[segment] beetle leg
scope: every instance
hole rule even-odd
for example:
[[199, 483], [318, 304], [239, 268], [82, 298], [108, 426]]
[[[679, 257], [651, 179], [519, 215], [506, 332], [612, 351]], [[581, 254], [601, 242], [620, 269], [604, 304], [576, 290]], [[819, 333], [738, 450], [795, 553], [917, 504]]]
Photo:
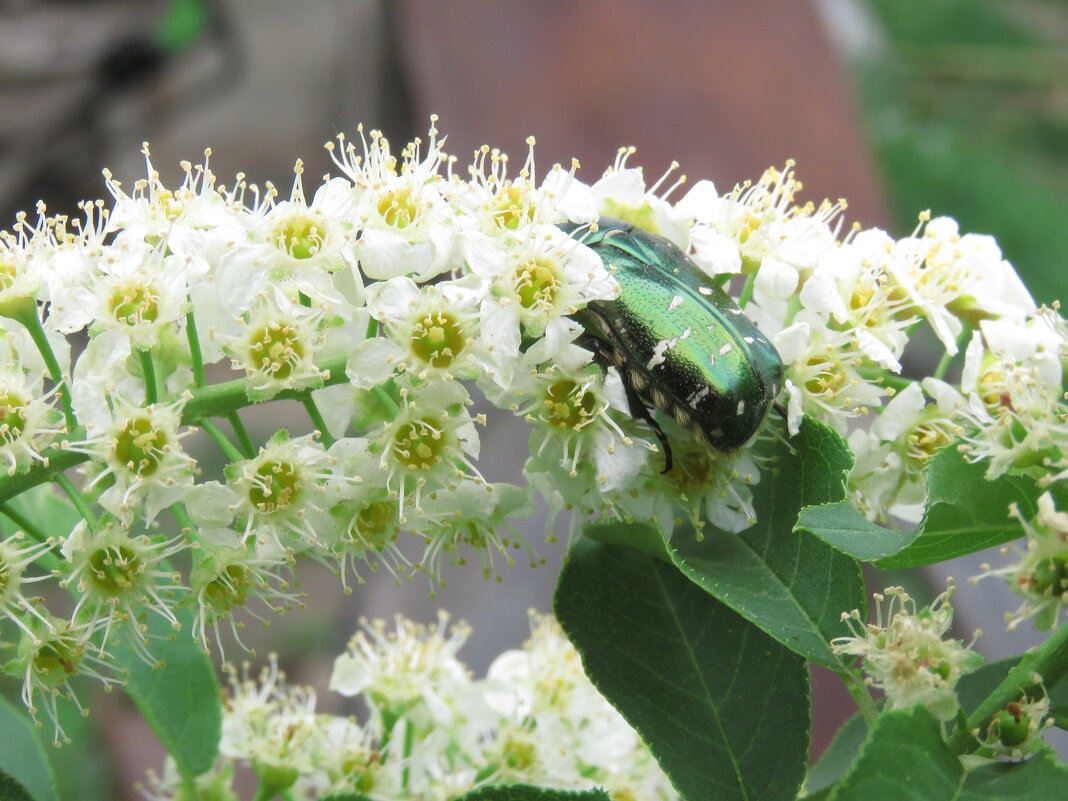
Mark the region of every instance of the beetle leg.
[[665, 474], [671, 471], [673, 464], [672, 450], [665, 433], [653, 416], [648, 406], [641, 398], [627, 375], [622, 375], [622, 381], [630, 407], [631, 415], [646, 422], [653, 430], [664, 449], [665, 457], [665, 466], [661, 473]]

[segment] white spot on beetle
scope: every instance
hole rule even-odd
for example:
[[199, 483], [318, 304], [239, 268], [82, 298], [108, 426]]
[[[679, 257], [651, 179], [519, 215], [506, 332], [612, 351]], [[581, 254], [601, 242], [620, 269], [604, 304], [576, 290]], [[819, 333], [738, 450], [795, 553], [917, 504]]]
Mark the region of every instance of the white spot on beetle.
[[675, 344], [678, 340], [665, 339], [658, 342], [651, 357], [646, 365], [647, 370], [651, 370], [665, 361], [668, 349]]
[[746, 344], [750, 344], [750, 345], [754, 343], [754, 338], [749, 336], [744, 336], [743, 340]]
[[679, 340], [683, 340], [688, 338], [692, 334], [691, 328], [687, 327], [681, 335], [680, 334]]
[[716, 365], [715, 356], [711, 354], [709, 356], [709, 360], [710, 366], [714, 368]]
[[687, 405], [694, 409], [711, 391], [710, 386], [705, 386], [691, 395], [687, 400]]
[[731, 343], [726, 343], [719, 349], [719, 355], [724, 356], [731, 352], [733, 347]]
[[710, 296], [713, 294], [713, 290], [708, 287], [702, 286], [698, 288], [699, 294], [706, 296]]
[[669, 312], [674, 310], [683, 304], [684, 300], [683, 296], [675, 295], [672, 299], [667, 308]]
[[738, 315], [742, 315], [743, 313], [741, 309], [739, 308], [731, 308], [729, 311], [733, 314]]
[[744, 413], [745, 405], [744, 400], [740, 400], [737, 405], [736, 416], [740, 416]]

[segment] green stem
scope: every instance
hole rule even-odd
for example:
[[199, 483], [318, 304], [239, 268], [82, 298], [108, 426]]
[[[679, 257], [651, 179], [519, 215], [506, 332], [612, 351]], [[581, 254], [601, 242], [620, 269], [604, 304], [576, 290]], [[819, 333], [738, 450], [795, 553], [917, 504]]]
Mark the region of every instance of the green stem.
[[400, 407], [395, 399], [380, 385], [375, 387], [371, 390], [372, 394], [385, 406], [390, 410], [390, 417], [396, 417], [400, 410]]
[[51, 478], [66, 494], [81, 516], [87, 523], [90, 529], [95, 529], [97, 526], [97, 520], [85, 499], [85, 494], [76, 487], [64, 473], [57, 473]]
[[192, 365], [192, 369], [195, 387], [203, 387], [206, 383], [206, 378], [203, 357], [199, 342], [199, 337], [194, 315], [191, 310], [186, 316], [186, 330]]
[[[49, 539], [44, 532], [8, 504], [0, 504], [0, 513], [9, 518], [16, 526], [20, 530], [39, 543], [47, 543]], [[50, 571], [58, 568], [62, 560], [52, 551], [48, 550], [41, 553], [34, 560]]]
[[737, 303], [740, 308], [744, 309], [751, 298], [755, 287], [755, 273], [751, 273], [747, 277], [744, 285], [738, 299]]
[[856, 703], [859, 711], [864, 719], [868, 729], [872, 726], [878, 714], [878, 709], [868, 687], [855, 671], [844, 670], [837, 673]]
[[406, 790], [409, 784], [409, 759], [411, 755], [414, 742], [414, 727], [410, 720], [404, 719], [405, 730], [404, 741], [404, 753], [403, 751], [404, 767], [402, 770], [402, 789]]
[[51, 379], [58, 388], [58, 393], [62, 407], [68, 431], [74, 431], [78, 426], [78, 422], [73, 410], [69, 390], [64, 378], [62, 370], [48, 340], [46, 332], [38, 315], [36, 303], [31, 309], [15, 318], [25, 326], [46, 365]]
[[[190, 425], [204, 417], [224, 417], [241, 408], [252, 405], [245, 394], [246, 382], [243, 378], [231, 381], [187, 390], [192, 396], [183, 406], [182, 421], [183, 425]], [[39, 463], [25, 472], [10, 476], [0, 474], [0, 502], [6, 501], [33, 487], [52, 480], [55, 473], [60, 472], [88, 461], [87, 455], [57, 446], [45, 450], [41, 454], [48, 462], [43, 464]], [[347, 382], [345, 371], [347, 354], [342, 354], [323, 361], [317, 366], [325, 372], [324, 387]], [[301, 400], [313, 390], [292, 390], [280, 392], [274, 399]], [[396, 402], [389, 398], [389, 406], [397, 409]], [[166, 400], [176, 400], [180, 396], [176, 395]]]
[[247, 430], [244, 425], [242, 420], [236, 411], [228, 414], [226, 419], [230, 422], [242, 450], [247, 458], [254, 456], [257, 450], [252, 441]]
[[227, 458], [234, 462], [240, 462], [245, 460], [245, 455], [241, 453], [218, 427], [207, 418], [203, 418], [196, 422], [214, 441]]
[[[947, 349], [942, 355], [933, 374], [934, 378], [941, 380], [943, 379], [949, 367], [955, 358], [957, 354], [950, 354]], [[959, 353], [966, 347], [967, 343], [971, 336], [972, 330], [971, 326], [965, 325], [957, 341], [958, 354]]]
[[863, 378], [871, 380], [880, 379], [883, 385], [897, 389], [902, 389], [916, 382], [911, 379], [880, 370], [868, 369], [862, 367], [857, 370]]
[[199, 539], [197, 535], [198, 529], [189, 516], [183, 504], [179, 503], [174, 503], [169, 508], [179, 527], [187, 537], [195, 540]]
[[1019, 662], [985, 700], [968, 716], [966, 726], [959, 729], [950, 742], [950, 747], [958, 754], [970, 752], [977, 746], [972, 732], [976, 730], [983, 731], [993, 716], [1010, 702], [1019, 700], [1026, 690], [1035, 685], [1034, 676], [1038, 675], [1046, 686], [1051, 687], [1058, 683], [1068, 672], [1068, 625], [1062, 623], [1042, 645], [1024, 655]]
[[50, 538], [34, 524], [8, 504], [4, 503], [0, 503], [0, 513], [6, 516], [20, 529], [39, 543], [44, 543]]
[[269, 783], [261, 781], [258, 785], [253, 801], [269, 801], [272, 799], [278, 797], [274, 787], [269, 785]]
[[151, 351], [147, 350], [137, 350], [145, 386], [145, 399], [146, 405], [155, 404], [158, 399], [158, 386]]
[[324, 446], [328, 448], [333, 445], [335, 441], [328, 431], [325, 422], [319, 409], [310, 395], [303, 400], [303, 405], [313, 424], [319, 432]]

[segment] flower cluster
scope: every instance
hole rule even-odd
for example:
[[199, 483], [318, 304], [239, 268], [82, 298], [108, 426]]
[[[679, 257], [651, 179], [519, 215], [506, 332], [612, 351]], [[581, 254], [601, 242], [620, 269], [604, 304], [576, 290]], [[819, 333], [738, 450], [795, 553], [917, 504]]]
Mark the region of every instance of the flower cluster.
[[[962, 437], [971, 459], [986, 461], [990, 473], [1045, 470], [1051, 483], [1068, 475], [1061, 373], [1068, 337], [1057, 311], [1037, 308], [991, 238], [960, 233], [951, 219], [928, 220], [900, 241], [879, 230], [842, 229], [844, 203], [800, 204], [792, 164], [721, 195], [709, 181], [673, 180], [675, 166], [650, 186], [625, 149], [600, 179], [584, 184], [574, 164], [537, 175], [532, 147], [518, 172], [502, 152], [482, 147], [462, 172], [433, 127], [398, 153], [376, 131], [327, 145], [337, 169], [307, 197], [300, 161], [289, 196], [238, 179], [227, 189], [204, 164], [183, 163], [184, 181], [167, 189], [145, 153], [148, 175], [128, 189], [106, 176], [113, 203], [84, 203], [81, 217], [21, 215], [12, 231], [0, 234], [0, 433], [0, 505], [19, 531], [0, 542], [0, 613], [15, 645], [4, 670], [22, 679], [25, 702], [71, 694], [67, 678], [82, 673], [119, 679], [117, 653], [130, 649], [152, 662], [151, 623], [177, 627], [179, 606], [192, 607], [194, 635], [206, 645], [243, 618], [282, 611], [302, 600], [290, 577], [298, 557], [327, 564], [347, 583], [380, 566], [398, 578], [423, 570], [435, 587], [443, 564], [474, 552], [490, 577], [524, 551], [532, 565], [540, 559], [513, 524], [532, 510], [536, 491], [575, 529], [590, 516], [653, 521], [669, 535], [682, 517], [737, 532], [755, 522], [751, 487], [761, 479], [761, 444], [795, 433], [807, 414], [846, 434], [858, 458], [848, 487], [855, 504], [871, 518], [916, 517], [926, 495], [924, 464]], [[786, 381], [764, 428], [743, 448], [724, 454], [694, 442], [665, 416], [661, 423], [674, 443], [674, 465], [667, 473], [656, 434], [627, 398], [636, 389], [593, 348], [575, 313], [618, 297], [620, 285], [586, 238], [604, 216], [620, 219], [674, 242], [708, 277], [729, 290], [782, 356]], [[532, 426], [523, 487], [494, 481], [478, 468], [484, 415], [471, 412], [477, 395]], [[240, 410], [274, 398], [302, 403], [310, 422], [254, 437]], [[917, 383], [901, 376], [914, 333], [931, 330], [944, 351], [935, 375]], [[211, 438], [227, 463], [221, 471], [203, 466], [186, 447], [194, 431]], [[60, 505], [49, 481], [62, 488], [81, 521], [54, 529], [34, 521], [66, 518], [39, 512]], [[37, 581], [53, 584], [70, 609], [26, 594]]]
[[[332, 793], [359, 792], [376, 801], [447, 801], [479, 786], [522, 783], [563, 790], [584, 790], [601, 786], [617, 801], [677, 799], [677, 795], [640, 738], [586, 678], [578, 656], [552, 618], [531, 613], [532, 637], [521, 649], [506, 651], [493, 662], [484, 680], [474, 680], [456, 655], [471, 631], [462, 624], [449, 628], [447, 615], [440, 612], [436, 626], [423, 626], [399, 617], [391, 630], [382, 621], [366, 622], [336, 662], [329, 687], [343, 695], [360, 697], [367, 709], [361, 720], [315, 712], [316, 695], [310, 688], [287, 685], [273, 661], [258, 679], [233, 674], [224, 713], [221, 757], [214, 768], [196, 779], [224, 797], [237, 765], [250, 764], [261, 782], [260, 798], [282, 793], [293, 799], [316, 799]], [[180, 798], [179, 779], [171, 766], [160, 776], [151, 776], [147, 797], [159, 801]]]
[[898, 709], [920, 704], [926, 706], [939, 720], [952, 720], [958, 708], [956, 685], [961, 676], [976, 670], [983, 662], [982, 656], [957, 640], [944, 638], [952, 623], [953, 608], [949, 601], [956, 587], [950, 579], [950, 587], [929, 606], [917, 611], [914, 600], [900, 587], [891, 587], [873, 597], [877, 605], [876, 621], [863, 624], [859, 610], [843, 613], [842, 618], [854, 635], [837, 638], [831, 642], [835, 653], [859, 656], [862, 660], [867, 683], [885, 693], [887, 708]]

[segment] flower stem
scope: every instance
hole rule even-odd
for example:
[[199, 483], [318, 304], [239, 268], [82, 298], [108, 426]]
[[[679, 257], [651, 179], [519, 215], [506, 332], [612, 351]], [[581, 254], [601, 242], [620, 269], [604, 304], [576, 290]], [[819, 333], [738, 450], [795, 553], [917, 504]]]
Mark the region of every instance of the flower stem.
[[38, 315], [36, 303], [31, 309], [15, 318], [26, 327], [48, 370], [50, 378], [57, 387], [68, 431], [74, 431], [78, 426], [78, 422], [73, 410], [68, 386], [64, 378], [62, 370], [48, 340], [46, 332]]
[[752, 273], [747, 276], [736, 305], [743, 310], [751, 298], [755, 287], [755, 282], [756, 274]]
[[872, 726], [878, 714], [878, 709], [868, 687], [855, 671], [844, 670], [837, 673], [856, 703], [859, 710], [868, 728]]
[[[932, 376], [939, 380], [943, 379], [950, 365], [957, 354], [950, 354], [947, 349], [942, 355]], [[957, 340], [958, 354], [965, 347], [967, 342], [971, 338], [972, 326], [965, 325], [960, 335]]]
[[51, 478], [66, 494], [83, 519], [86, 521], [90, 529], [95, 529], [98, 521], [86, 501], [84, 493], [74, 486], [70, 480], [64, 473], [57, 473]]
[[192, 365], [192, 370], [195, 386], [200, 387], [206, 385], [206, 378], [203, 357], [199, 342], [199, 337], [194, 315], [191, 310], [186, 316], [186, 331]]
[[[39, 543], [47, 543], [49, 539], [46, 534], [8, 504], [0, 504], [0, 513], [9, 518], [20, 530]], [[60, 566], [61, 560], [52, 550], [46, 550], [36, 556], [35, 560], [47, 569], [52, 570]]]
[[247, 458], [251, 458], [256, 453], [256, 449], [241, 418], [236, 411], [227, 415], [227, 419], [230, 423], [238, 440], [239, 445]]
[[326, 424], [319, 409], [312, 397], [310, 395], [303, 400], [303, 405], [313, 424], [319, 432], [324, 446], [328, 448], [333, 445], [335, 441], [328, 431]]
[[1036, 673], [1045, 685], [1051, 687], [1059, 682], [1068, 672], [1068, 625], [1060, 625], [1042, 645], [1024, 655], [1019, 662], [985, 700], [968, 716], [966, 725], [958, 729], [950, 742], [950, 747], [958, 754], [970, 752], [977, 746], [972, 731], [981, 731], [988, 725], [989, 719], [1010, 702], [1019, 700], [1024, 691], [1036, 684]]
[[[243, 378], [186, 390], [191, 396], [182, 408], [182, 424], [189, 425], [206, 417], [224, 417], [241, 408], [252, 405], [246, 394], [247, 382]], [[11, 476], [0, 474], [0, 502], [6, 501], [33, 487], [52, 480], [54, 474], [86, 462], [89, 458], [86, 454], [53, 446], [40, 454], [48, 460], [47, 464], [37, 464], [25, 472]], [[324, 361], [317, 366], [325, 373], [323, 386], [331, 386], [348, 381], [345, 369], [348, 354], [340, 354]], [[288, 390], [278, 393], [275, 398], [301, 401], [311, 390]], [[379, 388], [391, 408], [398, 409], [396, 402]], [[180, 396], [176, 395], [167, 400], [173, 400]]]
[[245, 455], [241, 453], [218, 427], [207, 418], [202, 418], [196, 422], [214, 441], [227, 458], [234, 462], [240, 462], [245, 460]]
[[138, 355], [145, 385], [145, 403], [148, 405], [156, 403], [158, 399], [158, 386], [151, 351], [147, 350], [138, 350]]

